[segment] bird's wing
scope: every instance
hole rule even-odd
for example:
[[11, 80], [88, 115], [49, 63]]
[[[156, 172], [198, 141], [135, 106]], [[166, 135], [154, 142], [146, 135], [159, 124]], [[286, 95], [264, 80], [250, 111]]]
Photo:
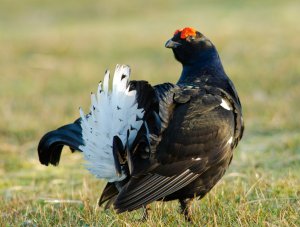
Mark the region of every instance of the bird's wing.
[[[195, 166], [192, 166], [190, 162], [186, 161], [187, 162], [178, 162], [171, 165], [159, 166], [159, 171], [154, 169], [153, 171], [147, 174], [141, 175], [136, 177], [134, 176], [130, 179], [129, 183], [124, 187], [117, 197], [114, 203], [114, 207], [117, 211], [119, 213], [126, 211], [131, 211], [139, 208], [152, 202], [162, 198], [184, 187], [196, 179], [200, 175], [192, 170]], [[170, 168], [176, 168], [179, 172], [178, 174], [170, 175], [169, 172]], [[194, 161], [199, 165], [204, 167], [206, 165], [201, 161]], [[189, 166], [189, 168], [183, 169], [183, 166]], [[166, 174], [160, 173], [165, 171]], [[159, 173], [155, 173], [158, 171]]]
[[[99, 207], [100, 206], [104, 204], [105, 202], [112, 200], [114, 200], [114, 198], [119, 192], [114, 183], [112, 183], [108, 182], [105, 187], [98, 202]], [[109, 202], [108, 203], [105, 208], [106, 209], [107, 207], [108, 209], [111, 204], [110, 202]]]
[[58, 165], [60, 158], [62, 149], [64, 145], [69, 146], [72, 152], [76, 150], [81, 151], [79, 147], [83, 144], [81, 133], [82, 130], [80, 124], [80, 118], [73, 123], [63, 126], [53, 131], [46, 133], [41, 139], [38, 146], [38, 153], [40, 162], [45, 165], [51, 164], [54, 165]]
[[[130, 211], [165, 197], [175, 192], [188, 185], [203, 173], [207, 169], [222, 161], [226, 153], [232, 149], [230, 142], [231, 137], [234, 133], [234, 117], [231, 104], [225, 100], [224, 94], [219, 91], [214, 93], [199, 89], [187, 88], [166, 89], [163, 94], [158, 95], [160, 100], [160, 108], [159, 112], [162, 123], [165, 127], [162, 131], [154, 155], [151, 150], [149, 156], [139, 156], [141, 150], [128, 157], [131, 160], [133, 168], [138, 165], [137, 171], [132, 170], [132, 175], [129, 181], [123, 188], [117, 197], [114, 203], [115, 209], [119, 212]], [[162, 85], [163, 86], [155, 89], [162, 92], [167, 85]]]

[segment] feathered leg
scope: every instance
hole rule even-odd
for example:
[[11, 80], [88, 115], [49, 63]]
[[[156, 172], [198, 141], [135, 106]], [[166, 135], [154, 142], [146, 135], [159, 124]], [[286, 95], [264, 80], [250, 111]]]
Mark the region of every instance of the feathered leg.
[[186, 199], [179, 199], [181, 210], [181, 212], [184, 216], [187, 221], [192, 222], [191, 218], [191, 214], [190, 214], [191, 212], [190, 205], [192, 201], [192, 200], [188, 198]]
[[149, 204], [145, 206], [143, 206], [143, 212], [142, 221], [147, 221], [147, 220], [149, 216], [150, 206]]

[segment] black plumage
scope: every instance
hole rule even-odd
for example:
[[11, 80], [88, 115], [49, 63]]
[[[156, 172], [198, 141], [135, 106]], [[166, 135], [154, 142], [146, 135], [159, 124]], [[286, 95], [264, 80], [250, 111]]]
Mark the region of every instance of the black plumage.
[[[131, 147], [127, 146], [121, 146], [117, 136], [114, 140], [113, 151], [115, 159], [115, 167], [117, 172], [121, 171], [121, 166], [127, 170], [127, 178], [120, 182], [108, 183], [99, 201], [99, 205], [107, 202], [106, 208], [112, 205], [118, 212], [131, 211], [145, 206], [154, 201], [179, 199], [184, 215], [189, 218], [188, 206], [191, 199], [196, 197], [203, 198], [223, 176], [232, 159], [234, 149], [242, 137], [244, 128], [242, 116], [242, 107], [238, 96], [233, 84], [225, 73], [216, 49], [210, 40], [200, 33], [191, 28], [185, 28], [175, 32], [174, 36], [166, 43], [166, 47], [172, 49], [175, 57], [183, 66], [182, 74], [177, 84], [168, 83], [152, 86], [145, 81], [130, 81], [131, 89], [137, 90], [137, 100], [139, 107], [144, 109], [143, 123]], [[74, 149], [79, 149], [79, 145], [83, 143], [77, 123], [76, 122], [45, 135], [40, 142], [38, 150], [41, 164], [58, 164], [62, 146], [67, 145]]]
[[69, 146], [72, 152], [79, 150], [79, 146], [83, 144], [83, 140], [81, 134], [80, 119], [77, 119], [74, 123], [66, 125], [61, 127], [56, 130], [46, 133], [41, 139], [38, 146], [38, 153], [41, 164], [45, 165], [49, 165], [49, 163], [53, 165], [58, 165], [60, 160], [61, 152], [64, 145]]

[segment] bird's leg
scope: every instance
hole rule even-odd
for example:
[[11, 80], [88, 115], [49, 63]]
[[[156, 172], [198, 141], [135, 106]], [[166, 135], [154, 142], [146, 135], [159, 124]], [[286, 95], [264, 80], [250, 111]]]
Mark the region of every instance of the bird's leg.
[[188, 198], [186, 199], [179, 199], [181, 210], [181, 212], [184, 216], [187, 221], [192, 222], [190, 214], [191, 211], [190, 206], [192, 200]]
[[143, 206], [143, 212], [142, 221], [147, 221], [149, 214], [150, 209], [150, 205], [149, 204], [145, 206]]

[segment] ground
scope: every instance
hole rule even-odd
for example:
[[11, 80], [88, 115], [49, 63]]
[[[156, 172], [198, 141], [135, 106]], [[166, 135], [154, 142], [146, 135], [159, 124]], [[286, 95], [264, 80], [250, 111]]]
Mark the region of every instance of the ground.
[[176, 82], [182, 68], [174, 59], [170, 50], [164, 48], [164, 44], [178, 27], [193, 26], [210, 38], [217, 47], [226, 71], [235, 84], [243, 105], [246, 128], [244, 137], [235, 152], [233, 161], [225, 176], [205, 198], [192, 204], [193, 222], [201, 226], [300, 226], [300, 107], [299, 103], [300, 89], [299, 1], [209, 1], [158, 1], [144, 2], [133, 0], [130, 4], [125, 1], [94, 1], [84, 2], [49, 0], [42, 1], [30, 0], [15, 4], [7, 0], [2, 0], [0, 10], [0, 192], [0, 226], [190, 226], [178, 212], [178, 202], [162, 203], [152, 203], [149, 219], [141, 223], [142, 210], [118, 215], [111, 210], [105, 211], [96, 204], [105, 183], [93, 177], [85, 169], [81, 153], [72, 154], [65, 148], [59, 167], [46, 167], [39, 164], [36, 148], [39, 140], [44, 133], [70, 122], [79, 117], [78, 107], [89, 110], [89, 93], [96, 90], [106, 68], [112, 69], [118, 63], [131, 65], [133, 79], [145, 79], [154, 84], [168, 81]]

